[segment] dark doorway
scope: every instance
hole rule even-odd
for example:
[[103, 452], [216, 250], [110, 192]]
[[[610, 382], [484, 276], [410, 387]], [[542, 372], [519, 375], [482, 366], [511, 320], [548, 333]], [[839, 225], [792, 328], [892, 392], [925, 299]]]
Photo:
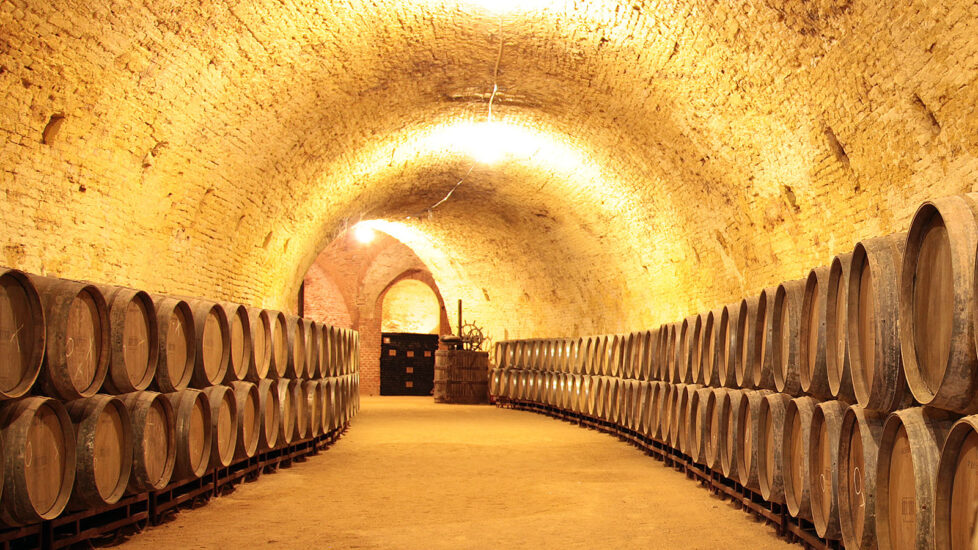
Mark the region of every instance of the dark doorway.
[[380, 395], [431, 395], [433, 388], [435, 352], [438, 348], [438, 335], [406, 333], [382, 333], [382, 340], [380, 364]]

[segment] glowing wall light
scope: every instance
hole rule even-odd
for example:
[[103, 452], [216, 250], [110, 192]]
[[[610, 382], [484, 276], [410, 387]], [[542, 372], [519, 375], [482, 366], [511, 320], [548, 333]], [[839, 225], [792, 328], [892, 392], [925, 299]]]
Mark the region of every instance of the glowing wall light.
[[375, 232], [369, 222], [361, 222], [353, 227], [353, 234], [356, 241], [361, 244], [366, 245], [372, 243], [375, 237]]

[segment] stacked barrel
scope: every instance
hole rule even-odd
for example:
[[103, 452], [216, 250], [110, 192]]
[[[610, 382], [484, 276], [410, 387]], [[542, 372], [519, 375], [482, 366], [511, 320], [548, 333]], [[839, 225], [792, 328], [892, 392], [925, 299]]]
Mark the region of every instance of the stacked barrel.
[[345, 426], [358, 409], [358, 336], [356, 332], [273, 311], [196, 298], [156, 295], [134, 289], [38, 276], [0, 268], [0, 455], [0, 522], [7, 526], [21, 526], [55, 518], [65, 512], [99, 509], [114, 504], [126, 495], [160, 490], [265, 452], [324, 435]]
[[908, 548], [971, 549], [978, 538], [978, 331], [978, 277], [978, 193], [927, 201], [917, 210], [908, 232], [861, 240], [852, 250], [796, 279], [765, 288], [759, 294], [644, 331], [581, 338], [502, 341], [496, 345], [489, 390], [499, 399], [543, 405], [594, 419], [652, 440], [781, 506], [824, 539], [842, 540], [847, 548]]

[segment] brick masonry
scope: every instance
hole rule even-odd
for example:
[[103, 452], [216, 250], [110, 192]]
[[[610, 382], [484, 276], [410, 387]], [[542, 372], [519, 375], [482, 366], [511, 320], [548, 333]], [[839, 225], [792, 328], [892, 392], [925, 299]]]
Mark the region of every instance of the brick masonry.
[[[272, 4], [137, 1], [113, 4], [0, 0], [0, 219], [4, 226], [0, 263], [40, 273], [137, 286], [151, 291], [208, 296], [294, 311], [298, 286], [325, 246], [361, 217], [398, 223], [449, 305], [459, 298], [496, 339], [612, 332], [643, 328], [738, 299], [779, 281], [794, 279], [869, 236], [904, 230], [917, 205], [927, 198], [973, 190], [978, 172], [978, 11], [965, 2], [815, 0], [807, 2], [575, 2], [564, 8], [494, 16], [466, 3], [288, 0]], [[484, 118], [493, 83], [498, 85], [494, 116], [534, 146], [494, 166], [476, 165], [455, 141], [438, 138], [461, 124]], [[362, 305], [346, 302], [351, 324], [363, 318]], [[447, 202], [429, 212], [460, 180], [465, 180]], [[500, 45], [498, 80], [492, 81]]]

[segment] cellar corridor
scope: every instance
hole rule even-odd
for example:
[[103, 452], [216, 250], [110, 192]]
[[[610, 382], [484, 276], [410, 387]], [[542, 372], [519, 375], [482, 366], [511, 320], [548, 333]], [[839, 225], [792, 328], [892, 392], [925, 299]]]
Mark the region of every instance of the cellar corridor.
[[412, 548], [687, 548], [795, 548], [775, 536], [772, 529], [715, 497], [684, 476], [610, 436], [530, 413], [483, 406], [445, 406], [420, 397], [363, 397], [362, 409], [349, 432], [327, 451], [256, 482], [239, 485], [235, 491], [198, 509], [180, 511], [169, 523], [147, 529], [121, 546], [125, 549], [194, 548]]

